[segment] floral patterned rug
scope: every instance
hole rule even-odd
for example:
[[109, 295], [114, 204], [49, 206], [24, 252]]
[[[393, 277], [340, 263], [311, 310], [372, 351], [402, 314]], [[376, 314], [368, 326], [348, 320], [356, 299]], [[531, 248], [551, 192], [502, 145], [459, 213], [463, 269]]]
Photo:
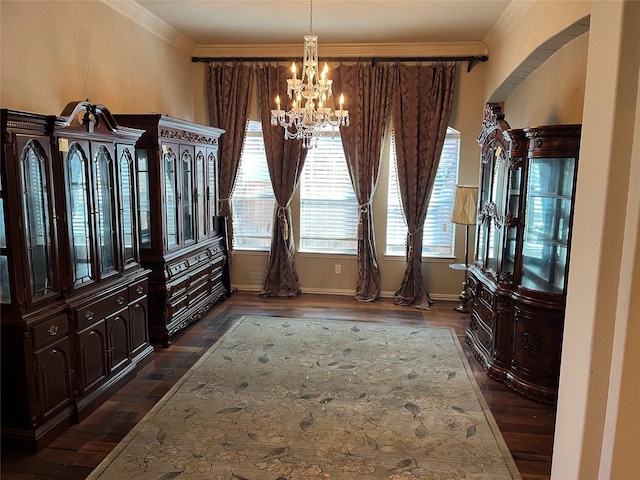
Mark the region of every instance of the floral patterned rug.
[[442, 328], [393, 326], [374, 323], [246, 316], [218, 341], [87, 478], [94, 480], [140, 479], [275, 480], [394, 480], [521, 479], [520, 475], [479, 390], [453, 330]]

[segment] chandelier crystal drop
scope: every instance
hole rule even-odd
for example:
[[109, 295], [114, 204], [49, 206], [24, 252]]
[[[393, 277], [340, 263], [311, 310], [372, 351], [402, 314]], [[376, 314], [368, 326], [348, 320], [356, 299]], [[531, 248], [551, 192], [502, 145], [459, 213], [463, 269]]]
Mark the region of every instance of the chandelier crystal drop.
[[287, 111], [281, 109], [280, 95], [275, 96], [276, 109], [271, 110], [271, 125], [284, 127], [284, 136], [285, 140], [291, 139], [302, 140], [304, 148], [310, 149], [317, 145], [318, 137], [324, 135], [335, 132], [336, 128], [349, 125], [349, 111], [343, 109], [344, 103], [344, 95], [339, 96], [339, 109], [332, 113], [331, 108], [327, 106], [327, 101], [332, 95], [332, 80], [327, 77], [329, 66], [325, 63], [323, 70], [319, 73], [318, 62], [318, 37], [312, 34], [312, 26], [313, 0], [310, 0], [310, 33], [304, 36], [304, 45], [303, 64], [300, 78], [297, 77], [297, 68], [294, 61], [291, 68], [292, 77], [287, 80], [287, 96], [293, 100], [291, 110]]

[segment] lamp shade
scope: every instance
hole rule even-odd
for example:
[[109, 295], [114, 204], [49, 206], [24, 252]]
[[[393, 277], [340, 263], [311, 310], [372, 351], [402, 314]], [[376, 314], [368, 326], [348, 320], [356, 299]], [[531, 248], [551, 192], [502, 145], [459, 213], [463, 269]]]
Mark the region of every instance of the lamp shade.
[[451, 220], [453, 223], [467, 225], [472, 225], [476, 223], [477, 213], [477, 206], [478, 186], [466, 185], [457, 185], [456, 187], [454, 205]]

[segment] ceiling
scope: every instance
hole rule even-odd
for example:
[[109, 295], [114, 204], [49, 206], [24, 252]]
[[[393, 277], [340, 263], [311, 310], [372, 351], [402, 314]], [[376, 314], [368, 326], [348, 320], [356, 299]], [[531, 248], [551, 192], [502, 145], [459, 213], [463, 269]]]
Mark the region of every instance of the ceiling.
[[138, 4], [165, 22], [197, 46], [210, 45], [302, 44], [302, 36], [310, 32], [310, 17], [312, 17], [312, 32], [318, 36], [320, 43], [344, 44], [462, 42], [482, 42], [512, 0], [313, 0], [312, 4], [306, 0], [136, 0]]

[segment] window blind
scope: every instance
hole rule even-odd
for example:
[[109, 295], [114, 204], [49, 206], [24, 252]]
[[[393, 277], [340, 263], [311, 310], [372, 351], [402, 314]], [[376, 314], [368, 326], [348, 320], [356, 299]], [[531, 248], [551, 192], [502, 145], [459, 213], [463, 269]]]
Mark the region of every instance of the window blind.
[[321, 137], [317, 146], [308, 152], [301, 178], [301, 223], [300, 227], [301, 251], [332, 253], [357, 253], [357, 243], [358, 205], [349, 175], [340, 135]]
[[234, 249], [268, 250], [270, 248], [272, 231], [272, 221], [274, 213], [275, 199], [268, 169], [260, 121], [249, 120], [236, 182], [231, 197], [233, 211]]
[[[453, 256], [454, 240], [454, 227], [451, 221], [458, 173], [459, 151], [459, 132], [449, 127], [444, 144], [428, 209], [423, 232], [423, 243], [422, 256], [441, 257]], [[395, 145], [393, 139], [390, 158], [387, 217], [386, 255], [405, 255], [407, 227], [402, 208], [399, 192]]]

